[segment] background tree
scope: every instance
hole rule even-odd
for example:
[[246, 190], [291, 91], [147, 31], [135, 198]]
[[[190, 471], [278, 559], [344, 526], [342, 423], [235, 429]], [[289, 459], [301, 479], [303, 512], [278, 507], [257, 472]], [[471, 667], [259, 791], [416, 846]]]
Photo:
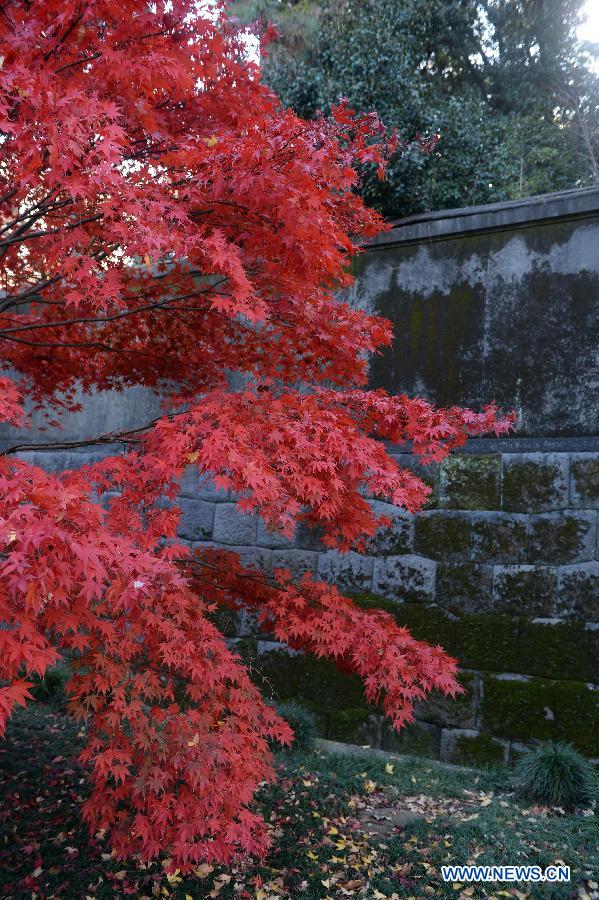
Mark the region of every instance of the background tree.
[[[333, 291], [350, 283], [348, 264], [357, 242], [380, 231], [383, 221], [355, 193], [357, 167], [372, 163], [382, 176], [390, 145], [375, 113], [356, 117], [341, 103], [329, 117], [307, 122], [278, 104], [246, 57], [246, 43], [223, 13], [209, 17], [188, 0], [150, 6], [144, 0], [10, 0], [1, 8], [0, 131], [0, 255], [2, 259], [0, 421], [24, 425], [23, 397], [47, 411], [76, 408], [90, 391], [142, 385], [162, 392], [165, 415], [134, 430], [65, 444], [51, 430], [46, 451], [87, 444], [121, 445], [127, 451], [80, 469], [52, 475], [16, 457], [17, 451], [37, 444], [9, 446], [0, 457], [0, 728], [16, 704], [28, 700], [30, 679], [67, 654], [75, 671], [68, 685], [71, 712], [90, 723], [84, 758], [94, 787], [83, 811], [92, 829], [108, 828], [117, 853], [148, 859], [167, 851], [172, 865], [188, 871], [200, 860], [226, 862], [235, 853], [262, 852], [268, 843], [265, 825], [251, 809], [254, 790], [272, 774], [269, 741], [290, 739], [289, 728], [261, 698], [238, 657], [211, 621], [219, 606], [252, 608], [267, 632], [362, 676], [367, 700], [379, 703], [396, 728], [411, 720], [413, 703], [434, 689], [455, 693], [455, 662], [440, 649], [416, 641], [386, 613], [363, 613], [331, 586], [277, 571], [271, 580], [242, 567], [235, 554], [193, 553], [175, 539], [180, 511], [170, 506], [187, 466], [238, 496], [241, 510], [261, 513], [268, 527], [291, 534], [298, 521], [320, 528], [327, 547], [356, 548], [382, 524], [366, 499], [369, 494], [416, 511], [430, 490], [412, 472], [400, 469], [378, 439], [411, 443], [423, 461], [440, 460], [469, 435], [509, 429], [512, 418], [498, 419], [495, 411], [436, 410], [422, 400], [364, 391], [368, 354], [391, 341], [389, 322], [350, 308]], [[245, 387], [231, 388], [232, 372]]]
[[358, 112], [375, 108], [388, 127], [397, 128], [405, 141], [417, 134], [439, 134], [436, 152], [428, 156], [412, 149], [392, 161], [384, 184], [368, 173], [364, 180], [364, 197], [387, 216], [508, 199], [596, 182], [596, 113], [599, 83], [591, 65], [596, 56], [575, 37], [584, 0], [301, 0], [295, 3], [278, 0], [256, 0], [235, 6], [246, 22], [253, 18], [277, 21], [281, 35], [264, 64], [264, 77], [285, 103], [303, 116], [313, 116], [343, 95]]

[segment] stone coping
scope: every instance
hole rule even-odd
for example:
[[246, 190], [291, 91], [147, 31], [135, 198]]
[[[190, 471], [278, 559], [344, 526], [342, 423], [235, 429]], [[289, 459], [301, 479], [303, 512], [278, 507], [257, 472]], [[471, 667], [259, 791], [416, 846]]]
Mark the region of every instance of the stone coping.
[[[515, 436], [496, 438], [470, 438], [464, 445], [452, 452], [459, 454], [501, 454], [538, 452], [543, 453], [562, 453], [599, 452], [599, 435], [584, 435], [561, 437], [553, 436], [521, 437]], [[66, 441], [65, 448], [53, 451], [57, 458], [62, 453], [73, 453], [107, 455], [120, 454], [124, 452], [123, 443], [105, 444], [92, 444], [78, 447], [76, 441], [71, 448]], [[19, 436], [10, 438], [0, 438], [0, 452], [22, 443], [27, 444], [27, 438]], [[411, 453], [411, 445], [407, 442], [401, 445], [384, 442], [391, 453]], [[36, 447], [29, 452], [53, 452], [46, 450], [41, 440], [34, 436], [32, 440]], [[56, 441], [61, 440], [57, 434]]]
[[393, 222], [393, 229], [380, 235], [363, 247], [370, 252], [400, 244], [456, 238], [469, 233], [484, 232], [530, 226], [557, 219], [572, 219], [599, 216], [599, 186], [545, 194], [520, 200], [432, 212], [403, 218]]
[[476, 772], [476, 769], [435, 759], [390, 751], [364, 745], [359, 745], [320, 738], [315, 738], [315, 749], [330, 754], [348, 755], [369, 758], [377, 758], [387, 761], [396, 761], [400, 762], [426, 764], [433, 763], [435, 767], [452, 770]]

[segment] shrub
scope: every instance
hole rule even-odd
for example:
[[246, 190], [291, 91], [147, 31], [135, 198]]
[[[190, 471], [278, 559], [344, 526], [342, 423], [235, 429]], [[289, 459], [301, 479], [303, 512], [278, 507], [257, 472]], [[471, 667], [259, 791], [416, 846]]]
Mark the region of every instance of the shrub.
[[286, 701], [276, 705], [276, 709], [279, 715], [287, 721], [294, 733], [294, 740], [290, 750], [309, 750], [313, 748], [317, 730], [315, 717], [309, 710], [300, 704], [294, 701]]
[[564, 743], [546, 743], [522, 755], [516, 766], [517, 787], [523, 797], [546, 805], [557, 806], [570, 810], [577, 806], [588, 806], [599, 794], [599, 782], [593, 768], [571, 745]]
[[70, 674], [67, 664], [62, 663], [54, 667], [48, 668], [42, 677], [34, 673], [29, 677], [34, 685], [30, 690], [33, 697], [37, 700], [43, 702], [67, 701], [64, 688]]

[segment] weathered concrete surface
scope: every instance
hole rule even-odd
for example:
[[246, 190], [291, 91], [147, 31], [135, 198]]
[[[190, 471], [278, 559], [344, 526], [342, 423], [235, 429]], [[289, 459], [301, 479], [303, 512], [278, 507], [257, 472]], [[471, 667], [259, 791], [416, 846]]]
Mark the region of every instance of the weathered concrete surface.
[[372, 386], [423, 395], [440, 404], [480, 405], [494, 400], [507, 409], [516, 408], [520, 417], [518, 434], [545, 437], [599, 434], [599, 371], [597, 351], [599, 322], [599, 189], [534, 199], [520, 204], [500, 204], [472, 210], [451, 211], [403, 221], [358, 256], [352, 303], [387, 317], [394, 323], [395, 339], [393, 346], [371, 361]]

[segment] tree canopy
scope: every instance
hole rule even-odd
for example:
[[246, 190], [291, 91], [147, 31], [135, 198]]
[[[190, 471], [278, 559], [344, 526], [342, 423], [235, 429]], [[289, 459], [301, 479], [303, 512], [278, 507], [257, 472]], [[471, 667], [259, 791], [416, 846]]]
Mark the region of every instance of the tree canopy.
[[411, 146], [391, 162], [384, 184], [367, 174], [364, 183], [364, 197], [387, 216], [509, 199], [594, 183], [599, 179], [599, 80], [593, 67], [597, 49], [582, 44], [576, 37], [584, 0], [298, 0], [255, 0], [234, 7], [244, 20], [274, 21], [282, 35], [263, 63], [263, 76], [285, 103], [304, 117], [311, 117], [345, 97], [358, 112], [376, 109], [384, 123], [408, 142], [416, 135], [440, 135], [434, 154], [426, 155]]
[[[386, 227], [355, 191], [358, 167], [372, 165], [382, 177], [393, 145], [375, 114], [353, 115], [342, 102], [327, 116], [310, 122], [281, 107], [247, 56], [245, 39], [220, 9], [209, 15], [188, 0], [150, 6], [143, 0], [9, 0], [0, 16], [3, 56], [0, 72], [0, 252], [2, 256], [0, 422], [27, 424], [26, 410], [37, 404], [49, 414], [46, 452], [65, 448], [51, 419], [56, 410], [76, 408], [93, 391], [142, 385], [162, 393], [165, 414], [133, 431], [84, 437], [79, 443], [124, 447], [93, 465], [52, 475], [16, 455], [40, 443], [16, 444], [0, 453], [0, 728], [16, 704], [29, 700], [31, 679], [65, 655], [74, 671], [68, 685], [71, 712], [89, 723], [84, 759], [94, 786], [84, 811], [92, 829], [109, 829], [116, 853], [146, 860], [168, 853], [168, 866], [188, 871], [201, 860], [225, 862], [236, 854], [264, 851], [268, 830], [250, 804], [257, 786], [272, 775], [270, 741], [290, 741], [290, 729], [264, 700], [212, 619], [219, 607], [254, 610], [263, 629], [293, 647], [327, 657], [363, 678], [366, 698], [380, 705], [396, 728], [411, 720], [413, 704], [434, 689], [456, 692], [455, 663], [442, 649], [416, 641], [386, 613], [363, 612], [332, 586], [278, 570], [269, 578], [243, 567], [235, 553], [192, 550], [177, 540], [179, 482], [188, 468], [236, 496], [243, 512], [260, 513], [268, 527], [290, 535], [298, 522], [319, 527], [326, 546], [358, 549], [385, 521], [367, 501], [373, 496], [416, 511], [430, 492], [421, 478], [399, 466], [380, 439], [412, 447], [422, 461], [440, 460], [470, 435], [508, 430], [514, 419], [495, 410], [435, 409], [423, 400], [366, 391], [367, 356], [392, 340], [389, 322], [349, 307], [335, 292], [351, 282], [348, 265], [360, 242]], [[232, 387], [230, 373], [240, 374], [241, 388]]]

